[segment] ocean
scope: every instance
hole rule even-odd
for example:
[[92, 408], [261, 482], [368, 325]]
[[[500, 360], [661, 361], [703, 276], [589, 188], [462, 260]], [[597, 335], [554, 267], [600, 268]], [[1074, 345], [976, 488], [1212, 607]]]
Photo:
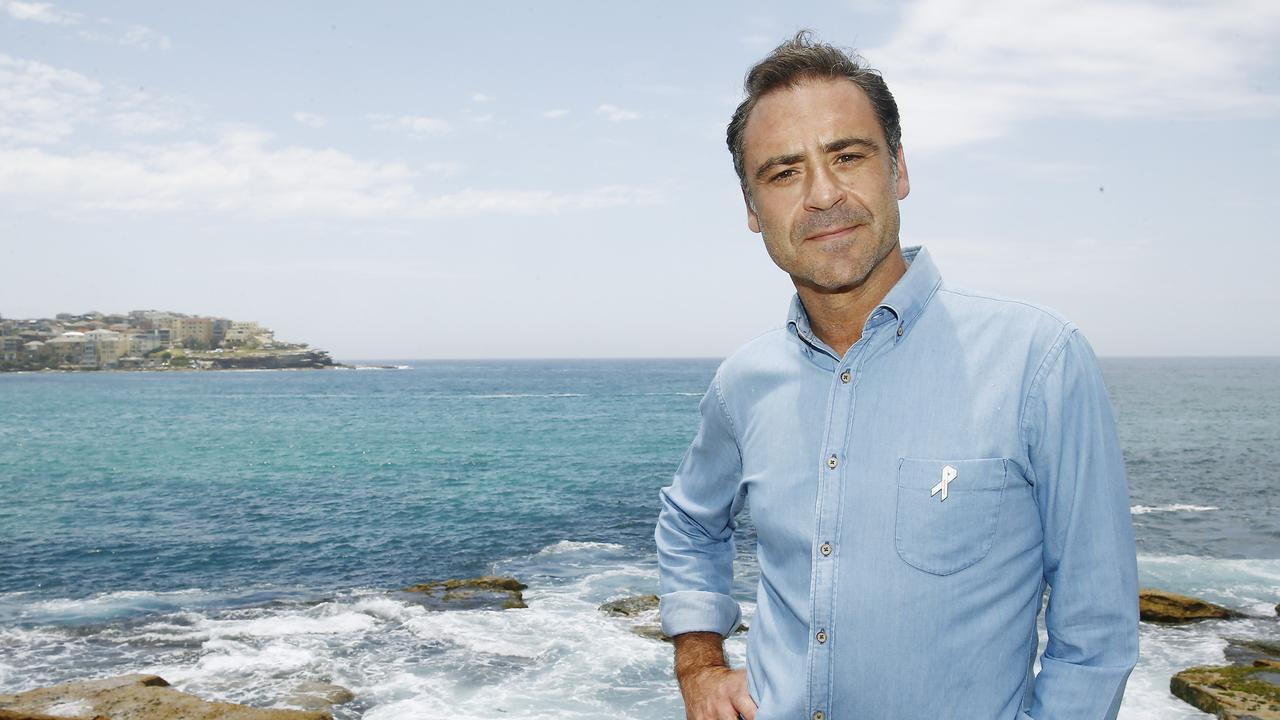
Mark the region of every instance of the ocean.
[[[154, 673], [204, 698], [281, 707], [303, 680], [338, 683], [358, 697], [333, 709], [337, 720], [352, 718], [683, 718], [668, 645], [633, 633], [632, 621], [601, 614], [599, 604], [622, 596], [657, 592], [653, 534], [658, 498], [697, 428], [697, 404], [718, 364], [715, 360], [396, 361], [400, 369], [0, 374], [0, 694], [104, 674]], [[1226, 637], [1280, 639], [1274, 606], [1280, 599], [1280, 483], [1280, 359], [1102, 359], [1125, 450], [1142, 585], [1193, 595], [1265, 617], [1179, 627], [1141, 626], [1142, 660], [1130, 679], [1121, 717], [1130, 720], [1209, 718], [1168, 693], [1169, 676], [1183, 667], [1222, 663]], [[527, 609], [429, 611], [394, 592], [408, 584], [488, 574], [512, 575], [527, 584]], [[749, 516], [740, 529], [736, 591], [750, 625], [756, 573]], [[739, 634], [726, 643], [732, 662], [742, 664], [746, 640]]]

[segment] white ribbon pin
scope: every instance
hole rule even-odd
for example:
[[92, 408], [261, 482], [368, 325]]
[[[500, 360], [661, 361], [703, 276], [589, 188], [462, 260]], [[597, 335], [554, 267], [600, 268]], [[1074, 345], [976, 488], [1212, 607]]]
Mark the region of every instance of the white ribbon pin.
[[957, 469], [947, 464], [942, 470], [940, 482], [933, 487], [931, 493], [931, 497], [941, 492], [940, 502], [946, 500], [948, 496], [948, 489], [949, 483], [955, 479], [957, 475]]

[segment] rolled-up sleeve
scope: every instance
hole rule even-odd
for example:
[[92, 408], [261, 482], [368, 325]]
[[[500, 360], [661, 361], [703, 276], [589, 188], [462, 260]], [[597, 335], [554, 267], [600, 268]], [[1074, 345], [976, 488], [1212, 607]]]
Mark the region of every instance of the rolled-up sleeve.
[[741, 486], [741, 457], [732, 422], [724, 403], [718, 373], [700, 404], [701, 423], [697, 434], [682, 460], [671, 485], [659, 491], [661, 507], [655, 534], [660, 571], [661, 602], [660, 609], [663, 631], [670, 636], [696, 631], [716, 632], [726, 637], [737, 628], [740, 618], [740, 606], [730, 595], [733, 573], [735, 518], [746, 498]]
[[1049, 638], [1034, 685], [1034, 698], [1028, 713], [1035, 720], [1103, 720], [1117, 717], [1127, 679], [1138, 659], [1138, 621], [1136, 556], [1123, 461], [1112, 411], [1100, 369], [1090, 345], [1073, 326], [1066, 326], [1050, 350], [1031, 385], [1022, 419], [1042, 526], [1044, 578], [1051, 590], [1045, 618]]

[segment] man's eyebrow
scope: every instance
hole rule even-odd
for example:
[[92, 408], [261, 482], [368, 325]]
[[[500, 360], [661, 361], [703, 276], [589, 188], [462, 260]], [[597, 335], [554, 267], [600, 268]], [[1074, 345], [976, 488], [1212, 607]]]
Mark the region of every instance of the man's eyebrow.
[[[838, 139], [824, 145], [823, 149], [825, 153], [831, 153], [855, 147], [859, 147], [871, 153], [878, 151], [879, 147], [873, 140], [866, 138], [852, 137]], [[780, 155], [770, 158], [760, 165], [753, 176], [758, 181], [763, 180], [765, 175], [772, 169], [776, 167], [801, 163], [805, 158], [804, 153], [794, 153], [792, 154]]]
[[832, 141], [824, 146], [825, 153], [838, 152], [853, 147], [859, 147], [870, 152], [874, 152], [879, 149], [878, 145], [872, 140], [867, 138], [852, 137], [848, 137]]
[[762, 180], [769, 170], [775, 167], [796, 164], [802, 162], [805, 157], [803, 153], [792, 153], [794, 154], [781, 155], [770, 158], [760, 165], [754, 176], [757, 181]]

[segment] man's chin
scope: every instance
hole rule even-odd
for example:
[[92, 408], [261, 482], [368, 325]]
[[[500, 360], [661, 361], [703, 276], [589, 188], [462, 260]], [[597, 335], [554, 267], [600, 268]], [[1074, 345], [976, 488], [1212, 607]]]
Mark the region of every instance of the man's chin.
[[851, 291], [861, 286], [867, 279], [869, 272], [851, 272], [836, 274], [825, 274], [809, 276], [792, 275], [793, 280], [797, 287], [804, 287], [814, 292], [825, 294], [836, 294]]

